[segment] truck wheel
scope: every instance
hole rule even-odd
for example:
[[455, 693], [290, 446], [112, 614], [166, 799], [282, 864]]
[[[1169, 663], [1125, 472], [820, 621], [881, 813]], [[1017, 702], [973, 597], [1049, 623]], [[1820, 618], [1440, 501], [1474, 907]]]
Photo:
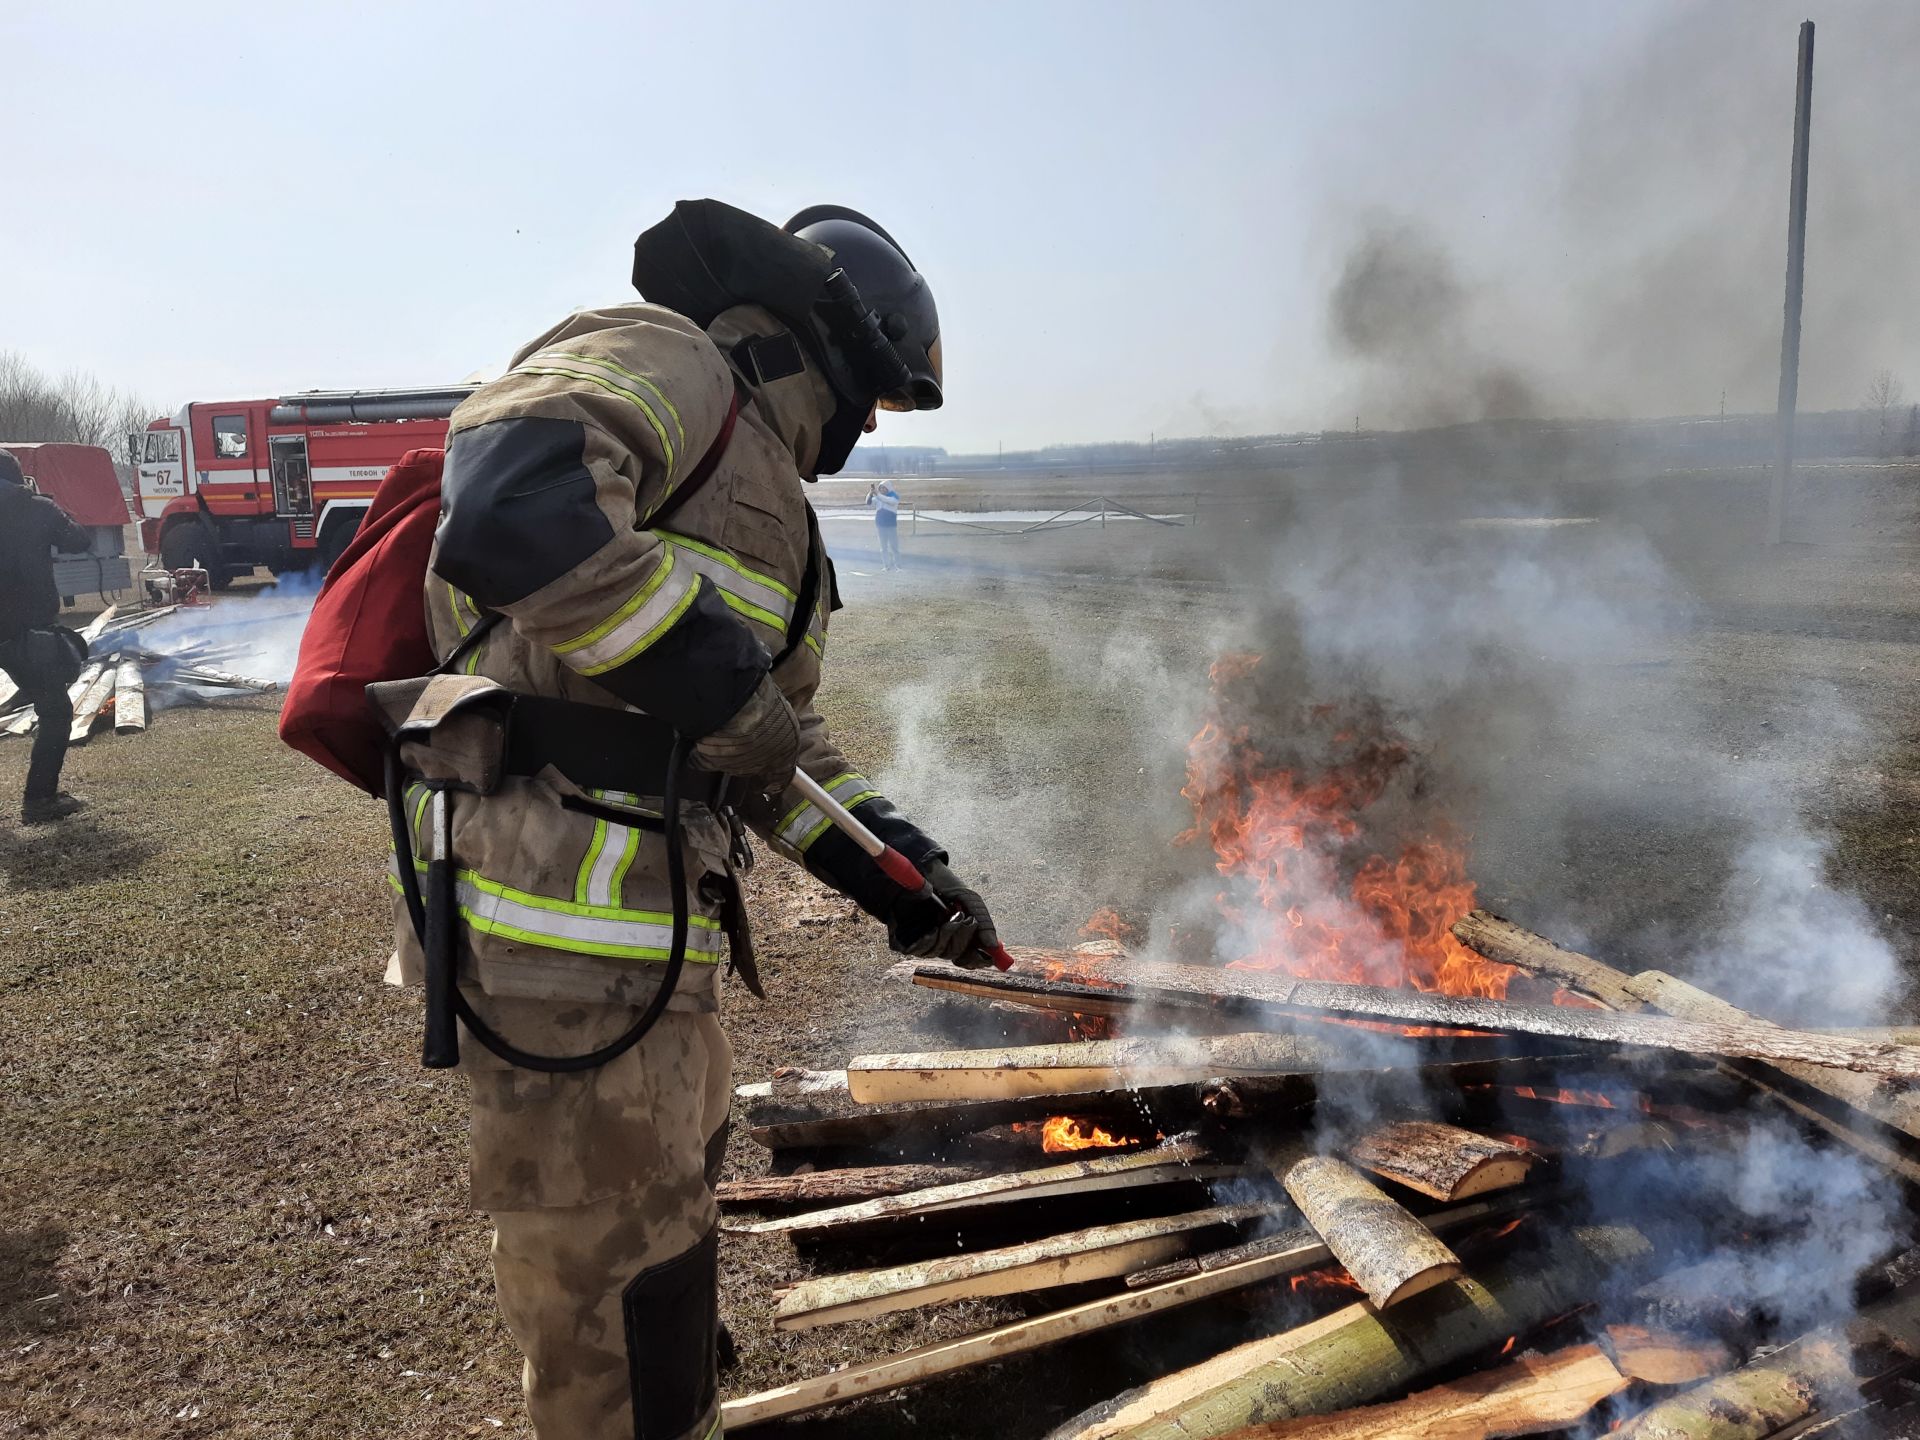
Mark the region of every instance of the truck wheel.
[[229, 572], [220, 559], [220, 548], [212, 530], [203, 520], [192, 520], [173, 526], [162, 537], [160, 554], [162, 567], [170, 571], [192, 567], [197, 564], [207, 570], [214, 590], [225, 590], [230, 583]]
[[323, 536], [317, 548], [316, 567], [319, 575], [323, 580], [351, 543], [358, 529], [358, 523], [336, 522]]

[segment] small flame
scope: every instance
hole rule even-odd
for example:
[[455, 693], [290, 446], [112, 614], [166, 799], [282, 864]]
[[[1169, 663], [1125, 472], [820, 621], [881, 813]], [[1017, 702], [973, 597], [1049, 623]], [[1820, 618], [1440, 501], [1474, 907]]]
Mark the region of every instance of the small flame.
[[1030, 1133], [1037, 1128], [1042, 1136], [1042, 1148], [1045, 1153], [1064, 1153], [1088, 1149], [1125, 1147], [1139, 1143], [1137, 1137], [1114, 1134], [1095, 1122], [1078, 1117], [1053, 1115], [1037, 1126], [1032, 1122], [1015, 1122], [1012, 1127], [1016, 1133]]
[[1362, 1288], [1342, 1266], [1330, 1266], [1295, 1274], [1289, 1278], [1289, 1289], [1295, 1293], [1308, 1293], [1345, 1290], [1358, 1291]]
[[[1559, 1104], [1591, 1107], [1611, 1110], [1618, 1108], [1613, 1100], [1601, 1092], [1566, 1089], [1542, 1089], [1531, 1086], [1522, 1085], [1513, 1087], [1512, 1092], [1516, 1098], [1546, 1101]], [[1639, 1108], [1648, 1109], [1651, 1103], [1641, 1096], [1646, 1103]]]
[[1100, 907], [1080, 929], [1083, 936], [1109, 940], [1125, 949], [1137, 948], [1145, 938], [1145, 930], [1141, 925], [1125, 917], [1111, 907]]
[[1509, 1336], [1499, 1353], [1504, 1356], [1512, 1352], [1518, 1336]]

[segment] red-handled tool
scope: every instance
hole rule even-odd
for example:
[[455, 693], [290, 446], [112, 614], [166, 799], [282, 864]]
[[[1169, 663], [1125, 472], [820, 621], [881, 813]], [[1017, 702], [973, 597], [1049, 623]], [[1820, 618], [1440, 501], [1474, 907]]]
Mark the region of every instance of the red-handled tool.
[[[874, 860], [888, 877], [904, 889], [938, 899], [925, 877], [911, 861], [883, 841], [828, 793], [826, 789], [802, 771], [797, 770], [793, 778], [794, 786], [841, 831]], [[1014, 962], [1004, 945], [996, 942], [991, 948], [980, 947], [1001, 971], [1009, 970]]]

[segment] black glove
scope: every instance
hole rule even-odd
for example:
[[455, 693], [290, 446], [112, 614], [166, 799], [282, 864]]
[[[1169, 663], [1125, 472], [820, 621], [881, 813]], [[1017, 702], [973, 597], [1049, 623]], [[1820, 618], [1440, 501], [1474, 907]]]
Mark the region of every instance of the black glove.
[[900, 898], [886, 916], [890, 947], [896, 952], [918, 957], [945, 959], [964, 966], [993, 963], [983, 952], [998, 943], [997, 931], [984, 900], [941, 861], [929, 859], [920, 867], [935, 895], [900, 893]]

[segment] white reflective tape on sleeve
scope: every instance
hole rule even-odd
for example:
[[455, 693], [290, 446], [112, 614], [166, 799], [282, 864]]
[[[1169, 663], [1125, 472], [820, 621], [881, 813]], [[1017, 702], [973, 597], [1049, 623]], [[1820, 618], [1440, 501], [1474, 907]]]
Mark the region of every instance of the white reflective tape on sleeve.
[[[811, 803], [803, 802], [784, 816], [775, 830], [775, 839], [796, 853], [803, 854], [832, 823], [827, 816]], [[865, 777], [855, 772], [845, 772], [825, 785], [827, 792], [844, 807], [849, 809], [865, 800], [877, 797], [879, 793]]]
[[582, 674], [598, 676], [634, 659], [666, 632], [693, 603], [701, 577], [690, 568], [676, 563], [674, 550], [663, 547], [653, 573], [620, 608], [584, 634], [554, 647], [570, 667]]

